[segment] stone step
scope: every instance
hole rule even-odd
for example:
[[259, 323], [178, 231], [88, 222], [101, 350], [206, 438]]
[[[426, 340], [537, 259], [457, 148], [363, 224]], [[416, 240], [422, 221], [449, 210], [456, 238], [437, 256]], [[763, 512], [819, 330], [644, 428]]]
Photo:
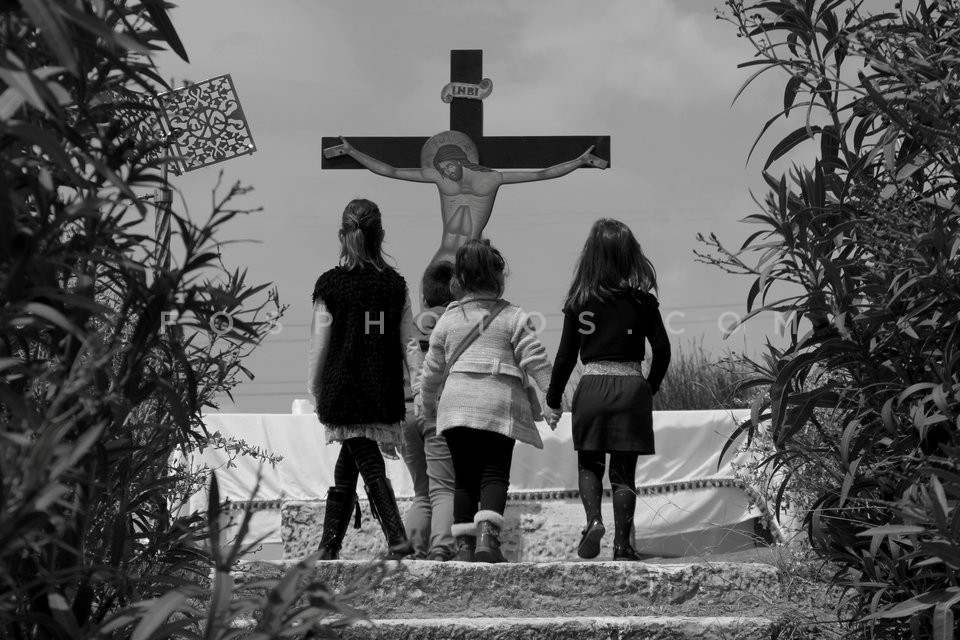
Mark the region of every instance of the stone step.
[[374, 620], [370, 624], [350, 626], [341, 632], [344, 640], [557, 640], [767, 640], [773, 636], [774, 624], [765, 618], [739, 616], [704, 618], [681, 616], [632, 616], [628, 617], [468, 618], [447, 618]]
[[[557, 492], [556, 496], [537, 499], [510, 499], [504, 513], [505, 524], [501, 533], [502, 551], [511, 562], [545, 562], [578, 559], [576, 551], [585, 519], [580, 498], [564, 497], [564, 492]], [[641, 553], [665, 557], [676, 557], [714, 553], [727, 553], [755, 547], [766, 535], [759, 527], [760, 519], [752, 519], [736, 524], [715, 528], [704, 522], [701, 529], [660, 537], [641, 531], [633, 538], [633, 546]], [[287, 501], [280, 506], [280, 527], [283, 547], [282, 558], [292, 560], [302, 558], [315, 551], [323, 531], [324, 501]], [[343, 542], [341, 559], [360, 560], [375, 557], [385, 551], [383, 534], [378, 523], [370, 517], [367, 502], [361, 498], [362, 523], [360, 529], [349, 528]], [[601, 543], [601, 559], [611, 559], [614, 522], [610, 500], [604, 499], [601, 509], [608, 531]], [[645, 496], [637, 510], [650, 509], [666, 516], [668, 508], [656, 501], [669, 499], [661, 496]], [[740, 490], [733, 488], [713, 490], [730, 493], [725, 499], [732, 503], [736, 501]], [[412, 505], [409, 499], [399, 499], [398, 504], [402, 516]]]
[[[318, 563], [308, 578], [320, 582], [346, 602], [375, 619], [465, 618], [547, 618], [561, 616], [635, 616], [666, 615], [696, 617], [708, 608], [712, 615], [739, 617], [761, 617], [779, 590], [777, 568], [766, 564], [730, 563], [649, 564], [640, 562], [567, 562], [486, 564], [478, 563], [414, 561], [368, 562], [344, 560]], [[243, 562], [234, 573], [239, 585], [279, 578], [293, 562]]]

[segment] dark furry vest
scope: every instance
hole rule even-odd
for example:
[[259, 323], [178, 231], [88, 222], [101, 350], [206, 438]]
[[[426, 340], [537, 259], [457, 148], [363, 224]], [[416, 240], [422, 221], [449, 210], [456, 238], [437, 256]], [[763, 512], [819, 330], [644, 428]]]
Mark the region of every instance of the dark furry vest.
[[321, 376], [321, 392], [317, 409], [321, 423], [336, 425], [401, 422], [405, 416], [403, 377], [403, 350], [401, 346], [400, 325], [407, 294], [406, 280], [396, 271], [388, 267], [381, 271], [369, 267], [347, 270], [339, 266], [322, 274], [316, 282], [312, 299], [322, 299], [331, 316], [330, 345]]

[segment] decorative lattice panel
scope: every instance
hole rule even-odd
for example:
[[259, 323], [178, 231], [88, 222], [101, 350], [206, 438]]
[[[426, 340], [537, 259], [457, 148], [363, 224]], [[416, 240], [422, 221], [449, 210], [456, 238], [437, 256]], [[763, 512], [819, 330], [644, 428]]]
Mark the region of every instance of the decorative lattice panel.
[[253, 153], [256, 149], [230, 74], [226, 74], [168, 92], [159, 96], [160, 104], [166, 118], [166, 123], [173, 135], [172, 154], [179, 156], [182, 170], [188, 171], [226, 160], [241, 155]]

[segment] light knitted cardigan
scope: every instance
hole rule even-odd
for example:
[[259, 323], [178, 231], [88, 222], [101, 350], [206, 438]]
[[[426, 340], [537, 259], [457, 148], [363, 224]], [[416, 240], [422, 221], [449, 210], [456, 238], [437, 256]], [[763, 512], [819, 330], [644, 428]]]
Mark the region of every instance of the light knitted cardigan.
[[505, 308], [461, 355], [453, 365], [438, 403], [437, 394], [448, 358], [462, 340], [483, 318], [495, 302], [496, 298], [467, 296], [450, 304], [438, 321], [432, 333], [420, 376], [421, 401], [427, 416], [436, 413], [438, 434], [449, 428], [462, 427], [493, 431], [540, 448], [542, 444], [524, 386], [530, 380], [544, 393], [549, 385], [552, 368], [546, 352], [525, 311], [512, 303]]

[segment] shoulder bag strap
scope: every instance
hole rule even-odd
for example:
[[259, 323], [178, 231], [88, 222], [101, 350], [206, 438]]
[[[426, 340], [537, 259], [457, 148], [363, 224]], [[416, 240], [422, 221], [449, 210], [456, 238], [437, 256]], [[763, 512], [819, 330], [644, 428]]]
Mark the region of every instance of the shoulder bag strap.
[[440, 386], [441, 390], [449, 373], [452, 366], [469, 345], [473, 343], [499, 313], [510, 304], [506, 300], [501, 299], [496, 302], [491, 308], [487, 315], [476, 325], [471, 330], [461, 341], [453, 351], [447, 361]]

